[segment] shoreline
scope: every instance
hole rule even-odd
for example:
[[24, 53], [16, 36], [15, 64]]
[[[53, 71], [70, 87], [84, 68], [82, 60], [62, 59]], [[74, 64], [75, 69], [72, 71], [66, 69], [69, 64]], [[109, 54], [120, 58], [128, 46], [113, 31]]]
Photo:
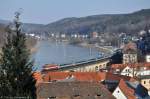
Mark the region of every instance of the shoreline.
[[29, 49], [31, 54], [32, 54], [36, 53], [39, 48], [40, 42], [41, 41], [37, 41], [36, 45], [35, 45], [31, 48]]
[[95, 44], [83, 43], [80, 43], [76, 44], [71, 44], [73, 45], [87, 48], [95, 48], [96, 49], [105, 55], [112, 54], [112, 49], [107, 48], [103, 46], [99, 46]]

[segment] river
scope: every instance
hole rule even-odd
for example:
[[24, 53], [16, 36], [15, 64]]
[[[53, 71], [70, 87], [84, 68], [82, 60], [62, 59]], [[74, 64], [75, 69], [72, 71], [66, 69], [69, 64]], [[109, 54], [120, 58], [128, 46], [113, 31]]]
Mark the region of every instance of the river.
[[93, 48], [88, 48], [72, 45], [67, 44], [63, 42], [58, 42], [60, 43], [56, 42], [46, 41], [39, 41], [38, 45], [37, 46], [37, 51], [33, 54], [34, 66], [37, 70], [41, 70], [42, 66], [45, 64], [63, 64], [72, 63], [80, 61], [88, 60], [93, 58], [100, 57], [99, 53], [100, 53], [99, 51]]

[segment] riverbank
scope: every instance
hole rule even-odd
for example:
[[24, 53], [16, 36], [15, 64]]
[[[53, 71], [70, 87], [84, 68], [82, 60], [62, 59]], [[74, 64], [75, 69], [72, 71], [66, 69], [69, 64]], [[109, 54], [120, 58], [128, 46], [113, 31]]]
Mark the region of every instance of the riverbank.
[[30, 48], [30, 53], [32, 54], [36, 53], [39, 48], [40, 44], [40, 41], [37, 40], [36, 45], [32, 46], [32, 48]]
[[94, 48], [101, 52], [101, 53], [106, 55], [114, 53], [113, 52], [113, 48], [111, 48], [103, 46], [99, 46], [96, 44], [90, 44], [86, 42], [81, 42], [83, 43], [74, 44], [77, 46], [89, 48]]

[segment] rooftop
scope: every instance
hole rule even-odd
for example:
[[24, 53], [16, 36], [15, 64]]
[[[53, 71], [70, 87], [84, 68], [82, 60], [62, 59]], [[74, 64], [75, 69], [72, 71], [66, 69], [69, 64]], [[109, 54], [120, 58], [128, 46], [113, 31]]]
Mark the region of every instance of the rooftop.
[[150, 75], [143, 75], [145, 76], [141, 76], [138, 78], [142, 80], [143, 79], [150, 79]]
[[123, 79], [121, 79], [118, 86], [119, 86], [119, 87], [123, 93], [127, 98], [128, 99], [136, 99], [136, 96], [134, 94], [134, 90], [128, 87]]
[[55, 82], [51, 83], [40, 83], [37, 88], [37, 94], [39, 99], [42, 98], [42, 99], [44, 98], [45, 99], [49, 97], [57, 97], [57, 99], [115, 99], [109, 91], [101, 84], [97, 82]]
[[111, 65], [111, 69], [119, 69], [124, 68], [128, 66], [133, 68], [134, 67], [138, 67], [136, 68], [141, 67], [150, 67], [150, 63], [135, 63], [131, 64], [113, 64]]
[[[57, 81], [63, 81], [67, 79], [67, 81], [81, 81], [94, 82], [98, 82], [106, 80], [108, 81], [109, 80], [113, 80], [120, 81], [120, 79], [124, 79], [125, 81], [129, 81], [133, 80], [133, 78], [128, 76], [121, 75], [115, 74], [113, 74], [109, 72], [49, 72], [45, 74], [40, 74], [40, 76], [37, 72], [37, 75], [35, 76], [38, 81], [48, 82]], [[39, 75], [40, 77], [38, 77]]]
[[129, 42], [129, 43], [125, 45], [123, 49], [123, 53], [136, 53], [137, 51], [137, 45], [135, 43], [131, 42]]

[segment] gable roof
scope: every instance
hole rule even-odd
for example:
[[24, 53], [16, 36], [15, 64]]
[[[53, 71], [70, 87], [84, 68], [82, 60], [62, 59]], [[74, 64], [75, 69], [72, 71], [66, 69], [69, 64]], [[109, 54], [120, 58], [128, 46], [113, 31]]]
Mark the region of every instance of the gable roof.
[[129, 42], [129, 43], [125, 45], [123, 49], [123, 53], [136, 53], [137, 51], [137, 45], [135, 43], [131, 42]]
[[95, 72], [47, 72], [49, 73], [45, 74], [44, 78], [43, 76], [44, 81], [53, 81], [57, 80], [55, 81], [59, 80], [63, 80], [73, 75], [76, 80], [79, 81], [100, 81], [100, 77], [96, 75], [98, 74]]
[[[128, 76], [123, 75], [115, 74], [108, 72], [107, 73], [103, 72], [98, 74], [101, 76], [101, 80], [110, 80], [114, 81], [112, 80], [119, 81], [122, 79], [126, 81], [135, 81], [137, 80], [133, 78]], [[106, 76], [102, 76], [102, 74], [104, 75]], [[102, 78], [103, 77], [105, 78]]]
[[109, 72], [49, 72], [45, 74], [44, 74], [42, 78], [43, 78], [43, 82], [59, 81], [71, 78], [72, 76], [75, 82], [76, 81], [81, 81], [94, 82], [98, 82], [106, 80], [113, 80], [120, 81], [120, 79], [124, 79], [126, 81], [134, 80], [132, 79], [134, 78], [127, 76], [115, 74], [113, 74]]
[[[145, 97], [148, 97], [149, 95], [148, 94], [148, 90], [138, 82], [136, 81], [134, 82], [126, 82], [126, 83], [128, 86], [129, 87], [133, 89], [134, 90], [134, 94], [138, 97], [140, 98], [144, 98], [148, 99]], [[150, 98], [150, 97], [149, 97], [149, 98]]]
[[58, 97], [58, 99], [60, 99], [62, 97], [69, 97], [65, 99], [72, 99], [72, 97], [79, 97], [76, 99], [95, 99], [96, 96], [97, 98], [98, 99], [115, 99], [109, 91], [101, 84], [97, 82], [54, 82], [52, 83], [40, 83], [37, 88], [37, 95], [38, 97], [43, 99], [44, 97], [44, 99], [50, 97]]
[[128, 99], [136, 99], [136, 96], [134, 94], [134, 90], [128, 87], [123, 79], [121, 79], [118, 86], [123, 93], [127, 98]]

